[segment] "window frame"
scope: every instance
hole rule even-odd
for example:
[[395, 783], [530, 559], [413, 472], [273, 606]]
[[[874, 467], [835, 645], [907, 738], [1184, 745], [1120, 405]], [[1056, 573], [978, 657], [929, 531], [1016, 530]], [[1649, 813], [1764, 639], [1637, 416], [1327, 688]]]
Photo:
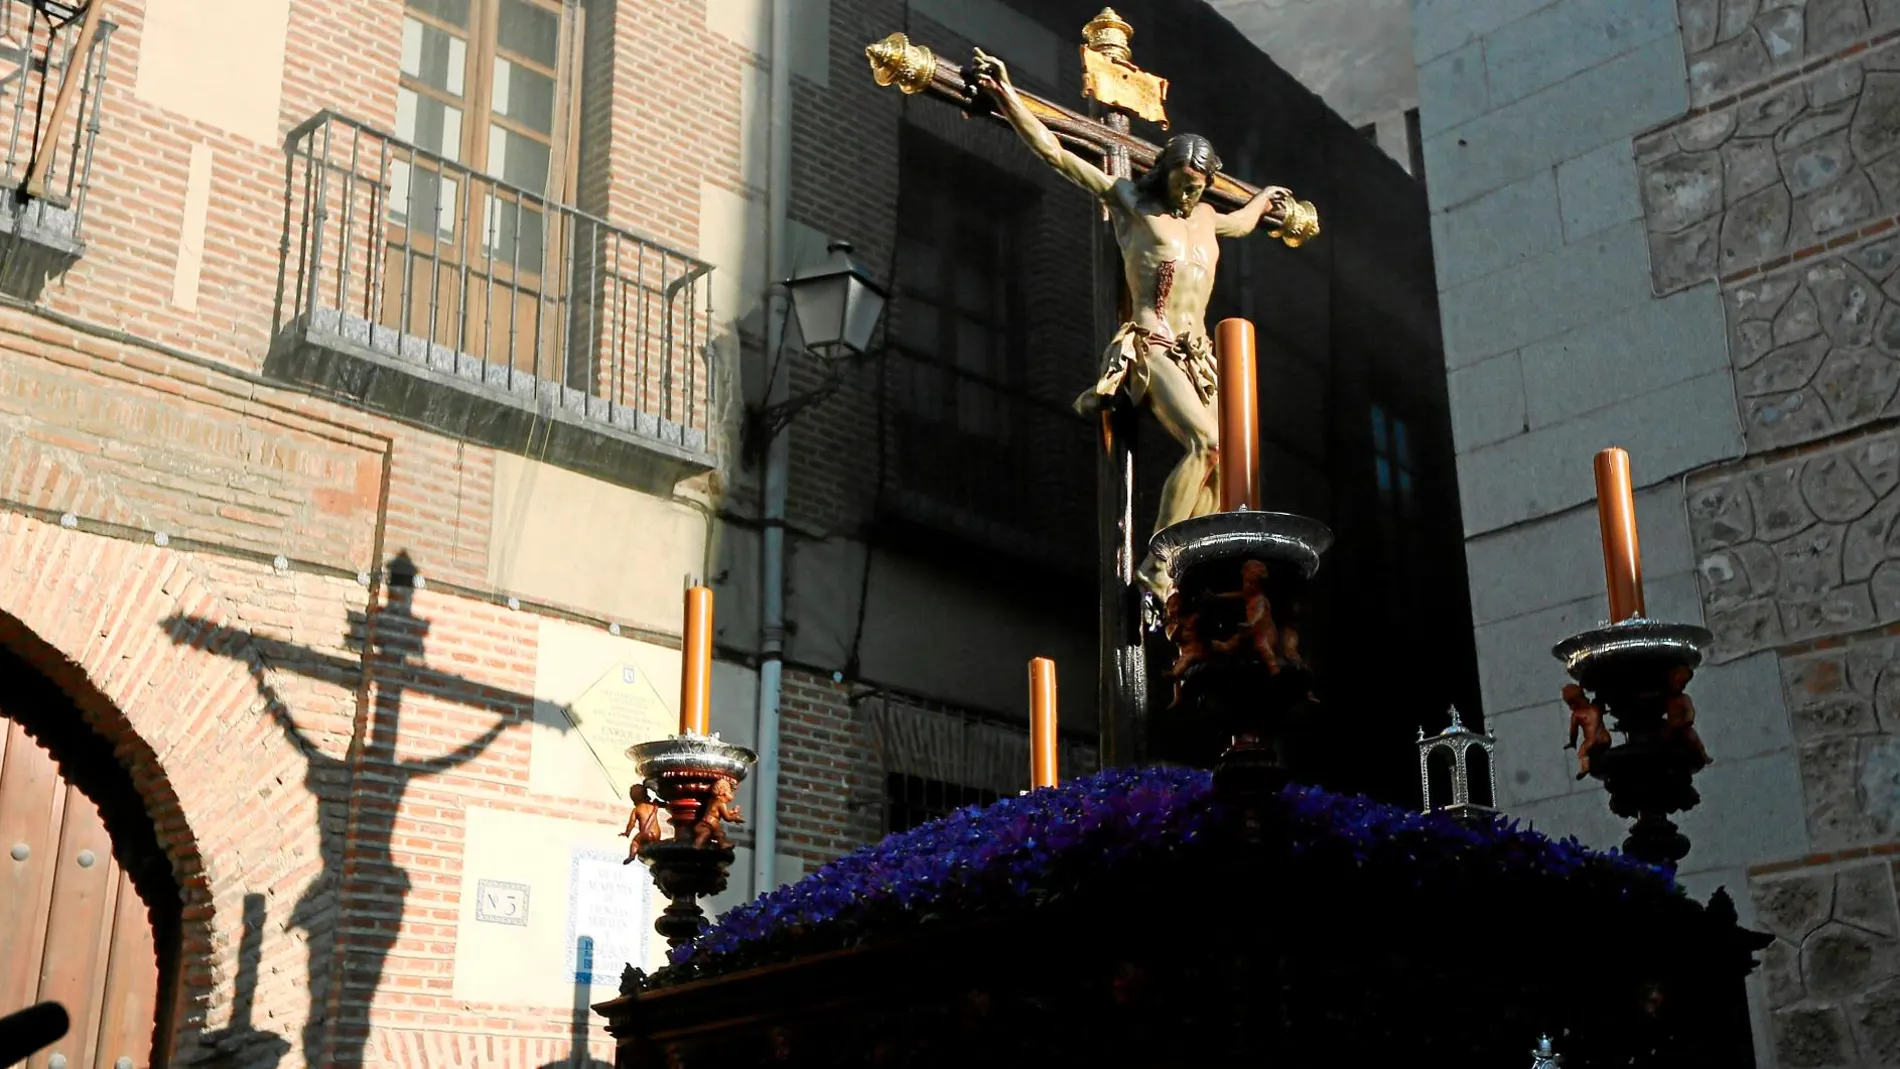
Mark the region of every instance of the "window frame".
[[[458, 99], [398, 66], [397, 88], [457, 109], [462, 114], [459, 145], [443, 147], [442, 157], [495, 183], [513, 187], [502, 175], [490, 170], [491, 126], [545, 145], [549, 154], [548, 173], [541, 191], [526, 190], [551, 205], [571, 205], [577, 183], [578, 139], [583, 77], [581, 45], [586, 12], [571, 0], [468, 0], [469, 25], [460, 27], [406, 1], [402, 16], [460, 40], [464, 44], [463, 93]], [[494, 66], [499, 59], [548, 78], [554, 83], [549, 132], [544, 135], [496, 109], [494, 99]], [[553, 15], [557, 19], [555, 68], [551, 69], [532, 58], [502, 47], [500, 38], [503, 3], [515, 3]], [[441, 238], [445, 248], [475, 260], [485, 256], [488, 225], [473, 227], [475, 210], [470, 192], [460, 189], [452, 199], [454, 236]], [[437, 238], [439, 229], [426, 233], [408, 218], [401, 227], [415, 237]], [[544, 212], [543, 241], [552, 244], [554, 227], [547, 225]], [[504, 199], [489, 193], [498, 203]]]

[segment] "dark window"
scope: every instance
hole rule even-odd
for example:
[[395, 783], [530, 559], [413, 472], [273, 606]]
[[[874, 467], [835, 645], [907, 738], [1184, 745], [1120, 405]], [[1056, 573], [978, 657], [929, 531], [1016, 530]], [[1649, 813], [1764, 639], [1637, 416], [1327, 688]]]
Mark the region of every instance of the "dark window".
[[1391, 414], [1381, 405], [1375, 404], [1370, 409], [1375, 462], [1375, 478], [1382, 500], [1403, 519], [1411, 520], [1413, 508], [1413, 471], [1411, 431], [1406, 421]]
[[1407, 109], [1404, 115], [1406, 144], [1411, 175], [1423, 185], [1426, 179], [1419, 108]]
[[904, 159], [904, 203], [899, 219], [900, 239], [897, 260], [897, 346], [913, 367], [901, 403], [906, 413], [952, 434], [1007, 442], [1012, 430], [1002, 395], [1020, 389], [1022, 314], [1014, 241], [1016, 214], [1007, 198], [984, 194], [964, 166], [944, 166], [948, 150], [910, 149]]
[[892, 772], [887, 778], [885, 802], [887, 829], [890, 833], [902, 832], [971, 805], [987, 805], [999, 799], [994, 792]]
[[931, 512], [930, 523], [967, 530], [983, 526], [1033, 532], [1039, 518], [1030, 473], [1035, 438], [1048, 419], [1025, 394], [1026, 305], [1018, 235], [1030, 217], [1036, 193], [975, 159], [914, 132], [904, 142], [888, 381], [895, 453], [892, 475], [914, 512]]
[[1371, 406], [1370, 425], [1373, 448], [1373, 475], [1380, 506], [1380, 524], [1384, 563], [1389, 585], [1388, 609], [1397, 615], [1408, 611], [1410, 583], [1405, 580], [1411, 571], [1407, 561], [1417, 519], [1413, 431], [1406, 420], [1395, 415], [1382, 405], [1376, 403]]

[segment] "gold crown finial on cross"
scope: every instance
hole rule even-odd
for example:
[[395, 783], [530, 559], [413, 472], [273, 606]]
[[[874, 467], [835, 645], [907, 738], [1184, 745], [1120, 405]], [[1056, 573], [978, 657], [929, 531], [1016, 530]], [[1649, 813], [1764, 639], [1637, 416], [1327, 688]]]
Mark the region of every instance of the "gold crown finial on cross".
[[1130, 41], [1134, 32], [1133, 27], [1119, 16], [1113, 9], [1105, 7], [1100, 14], [1085, 25], [1083, 32], [1086, 46], [1115, 60], [1126, 63], [1131, 61]]

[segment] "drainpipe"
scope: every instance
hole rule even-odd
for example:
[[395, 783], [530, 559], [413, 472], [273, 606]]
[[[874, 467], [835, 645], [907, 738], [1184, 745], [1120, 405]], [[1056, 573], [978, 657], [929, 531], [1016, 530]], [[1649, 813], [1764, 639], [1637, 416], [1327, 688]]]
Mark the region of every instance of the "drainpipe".
[[[755, 896], [776, 889], [779, 768], [779, 728], [785, 629], [785, 520], [788, 495], [789, 441], [783, 430], [768, 443], [761, 487], [761, 624], [756, 733], [757, 755], [754, 807], [753, 891]], [[782, 401], [790, 391], [790, 370], [776, 367], [784, 347], [789, 295], [783, 282], [789, 273], [787, 247], [789, 203], [792, 101], [789, 53], [791, 0], [771, 0], [768, 178], [766, 342], [764, 365], [769, 371], [767, 405]]]

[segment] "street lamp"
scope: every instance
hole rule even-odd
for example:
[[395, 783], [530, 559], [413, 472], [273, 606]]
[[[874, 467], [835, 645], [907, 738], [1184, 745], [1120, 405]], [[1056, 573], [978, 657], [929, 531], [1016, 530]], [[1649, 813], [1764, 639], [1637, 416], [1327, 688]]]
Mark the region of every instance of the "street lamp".
[[[871, 356], [873, 338], [888, 302], [888, 292], [853, 255], [850, 243], [836, 240], [829, 242], [827, 259], [802, 270], [784, 283], [797, 318], [804, 349], [820, 357], [826, 365], [825, 380], [810, 390], [750, 411], [742, 444], [747, 454], [756, 457], [806, 408], [825, 399], [841, 388], [845, 363]], [[768, 377], [776, 379], [779, 353], [773, 353]]]
[[822, 263], [802, 269], [787, 284], [806, 349], [831, 359], [868, 355], [871, 339], [887, 303], [887, 292], [873, 280], [868, 270], [851, 254], [852, 246], [847, 242], [835, 240], [828, 243], [828, 257]]

